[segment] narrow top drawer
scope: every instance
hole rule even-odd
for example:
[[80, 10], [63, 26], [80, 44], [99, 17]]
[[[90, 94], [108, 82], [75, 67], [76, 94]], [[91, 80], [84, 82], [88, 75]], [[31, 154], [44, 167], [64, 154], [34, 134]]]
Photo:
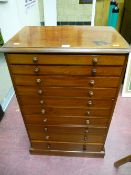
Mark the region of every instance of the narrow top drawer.
[[65, 54], [55, 54], [57, 55], [51, 54], [8, 54], [7, 58], [9, 63], [12, 64], [54, 64], [52, 65], [56, 64], [73, 65], [122, 65], [124, 64], [125, 56], [126, 55], [83, 55], [77, 55], [71, 54], [73, 55]]

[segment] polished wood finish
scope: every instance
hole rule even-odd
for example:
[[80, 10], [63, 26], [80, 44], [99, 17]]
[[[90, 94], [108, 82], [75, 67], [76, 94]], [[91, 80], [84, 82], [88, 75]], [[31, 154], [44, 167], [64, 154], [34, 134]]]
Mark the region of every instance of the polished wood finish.
[[38, 139], [38, 138], [45, 141], [54, 141], [61, 142], [59, 141], [66, 142], [77, 142], [81, 143], [82, 142], [86, 142], [84, 141], [91, 143], [103, 143], [105, 138], [105, 135], [103, 134], [104, 135], [100, 134], [88, 134], [87, 136], [87, 134], [83, 136], [84, 135], [68, 134], [68, 135], [64, 133], [60, 134], [61, 133], [56, 134], [58, 133], [45, 134], [47, 133], [37, 132], [38, 133], [33, 132], [29, 132], [30, 134], [30, 138], [33, 140]]
[[81, 151], [96, 152], [100, 152], [103, 146], [103, 145], [99, 143], [95, 144], [97, 143], [78, 143], [62, 142], [58, 142], [60, 143], [51, 141], [45, 142], [47, 141], [43, 142], [45, 141], [33, 141], [35, 140], [31, 141], [32, 147], [35, 147], [36, 149], [51, 150], [56, 150], [71, 151]]
[[112, 105], [114, 101], [114, 98], [113, 100], [111, 99], [96, 99], [80, 98], [78, 96], [78, 98], [56, 97], [58, 98], [52, 97], [46, 97], [42, 98], [41, 96], [41, 98], [37, 97], [36, 99], [36, 97], [20, 96], [19, 99], [22, 105], [37, 105], [41, 104], [41, 100], [43, 100], [43, 109], [45, 106], [49, 107], [47, 106], [56, 107], [73, 107], [71, 108], [76, 107], [87, 107], [87, 106], [91, 108], [94, 107], [103, 108], [107, 108], [111, 109]]
[[[119, 54], [126, 51], [128, 54], [128, 50], [125, 49], [129, 48], [128, 44], [126, 42], [113, 28], [109, 27], [101, 27], [75, 26], [59, 26], [55, 27], [50, 26], [46, 27], [39, 27], [33, 26], [35, 27], [25, 27], [18, 33], [8, 42], [5, 44], [1, 50], [8, 53], [14, 52], [16, 53], [20, 52], [27, 53], [36, 52], [34, 53], [43, 52], [59, 52], [68, 53], [71, 51], [72, 53], [79, 52], [84, 53], [82, 52], [88, 51], [86, 48], [90, 49], [90, 52], [97, 53], [103, 53], [107, 52], [116, 53], [115, 48]], [[64, 45], [69, 45], [69, 47], [64, 47]]]
[[70, 117], [72, 116], [68, 117], [69, 116], [65, 117], [49, 116], [48, 117], [41, 115], [25, 115], [25, 117], [26, 123], [31, 124], [39, 124], [54, 125], [52, 124], [60, 125], [65, 124], [70, 125], [68, 124], [75, 125], [90, 125], [103, 126], [107, 126], [108, 120], [108, 118], [106, 117], [92, 117], [84, 116], [86, 117], [81, 116], [77, 117]]
[[93, 157], [98, 158], [103, 158], [105, 154], [105, 152], [103, 151], [99, 152], [95, 152], [79, 151], [68, 151], [52, 150], [47, 150], [39, 149], [35, 149], [31, 147], [30, 149], [30, 153], [34, 155], [41, 155], [56, 156], [61, 156], [59, 155], [64, 156], [69, 156], [82, 157], [86, 157], [95, 158]]
[[62, 97], [60, 96], [67, 97], [86, 97], [95, 99], [100, 98], [115, 98], [115, 95], [117, 91], [117, 89], [113, 88], [92, 88], [94, 89], [89, 88], [73, 87], [68, 87], [68, 92], [66, 87], [34, 87], [30, 86], [24, 87], [26, 86], [20, 87], [22, 86], [17, 86], [16, 88], [19, 95], [34, 96], [34, 94], [38, 94], [43, 96], [43, 98], [46, 97], [50, 96], [57, 97]]
[[21, 109], [23, 113], [23, 114], [27, 115], [36, 114], [42, 114], [42, 110], [44, 109], [45, 111], [44, 116], [49, 116], [47, 115], [52, 116], [52, 115], [55, 116], [110, 116], [111, 114], [111, 110], [108, 108], [95, 108], [79, 107], [75, 108], [71, 107], [51, 107], [45, 106], [45, 107], [38, 105], [27, 105], [29, 106], [25, 105], [26, 106], [21, 105]]
[[39, 77], [36, 75], [32, 76], [24, 75], [13, 75], [13, 78], [16, 85], [22, 85], [29, 86], [27, 85], [34, 86], [40, 85], [43, 87], [49, 86], [62, 87], [60, 86], [69, 87], [81, 87], [98, 88], [103, 88], [110, 87], [108, 88], [118, 87], [119, 83], [119, 77], [108, 77], [108, 80], [107, 77], [98, 77], [80, 76], [60, 76], [52, 76], [45, 75], [43, 76], [39, 75]]
[[108, 131], [112, 116], [120, 86], [127, 60], [128, 52], [128, 45], [126, 42], [114, 29], [106, 27], [75, 27], [61, 26], [59, 27], [26, 27], [12, 38], [12, 39], [3, 46], [1, 50], [6, 53], [6, 58], [13, 82], [17, 97], [20, 107], [26, 128], [31, 144], [30, 152], [33, 154], [83, 156], [96, 157], [104, 157], [104, 145]]
[[[109, 67], [105, 66], [94, 68], [91, 66], [54, 66], [40, 66], [20, 65], [11, 65], [10, 67], [13, 74], [37, 75], [81, 75], [86, 76], [84, 75], [93, 76], [120, 76], [122, 72], [122, 67]], [[95, 70], [96, 71], [96, 75], [94, 75], [93, 71]]]
[[68, 133], [61, 133], [63, 134], [55, 132], [53, 133], [54, 132], [50, 133], [47, 133], [42, 130], [43, 131], [38, 130], [36, 133], [34, 129], [33, 131], [32, 128], [29, 128], [29, 134], [31, 139], [34, 140], [39, 140], [50, 141], [54, 141], [61, 142], [59, 141], [66, 142], [77, 142], [82, 143], [80, 142], [91, 143], [104, 143], [105, 139], [105, 136], [103, 132], [102, 134], [96, 133], [90, 133], [78, 134], [76, 135], [75, 133], [71, 133], [67, 134]]
[[[52, 65], [56, 64], [69, 65], [77, 64], [78, 65], [95, 65], [93, 64], [102, 65], [112, 65], [112, 66], [116, 65], [121, 66], [124, 64], [125, 56], [123, 55], [75, 55], [63, 54], [59, 55], [55, 54], [56, 55], [44, 54], [46, 55], [40, 54], [28, 54], [30, 55], [25, 54], [21, 55], [22, 54], [10, 54], [9, 57], [9, 63], [12, 64], [17, 64], [19, 59], [19, 64], [47, 64]], [[96, 64], [95, 62], [96, 60]]]
[[27, 129], [29, 132], [30, 133], [34, 131], [37, 135], [37, 132], [50, 134], [53, 133], [58, 133], [56, 134], [60, 133], [75, 134], [83, 134], [81, 135], [90, 133], [101, 134], [105, 134], [106, 132], [107, 127], [96, 126], [94, 127], [86, 125], [78, 125], [74, 126], [70, 125], [46, 125], [46, 127], [43, 123], [43, 125], [37, 125], [27, 124]]

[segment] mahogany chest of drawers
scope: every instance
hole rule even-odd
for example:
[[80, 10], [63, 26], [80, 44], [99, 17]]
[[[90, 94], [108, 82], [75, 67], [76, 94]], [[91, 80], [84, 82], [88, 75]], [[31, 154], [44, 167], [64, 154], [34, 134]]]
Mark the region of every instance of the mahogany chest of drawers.
[[6, 58], [14, 86], [16, 94], [31, 144], [30, 152], [33, 154], [60, 155], [86, 156], [95, 157], [104, 157], [104, 146], [115, 105], [126, 65], [128, 54], [128, 45], [126, 42], [114, 29], [106, 27], [66, 27], [26, 27], [23, 29], [2, 47], [1, 51], [5, 53]]

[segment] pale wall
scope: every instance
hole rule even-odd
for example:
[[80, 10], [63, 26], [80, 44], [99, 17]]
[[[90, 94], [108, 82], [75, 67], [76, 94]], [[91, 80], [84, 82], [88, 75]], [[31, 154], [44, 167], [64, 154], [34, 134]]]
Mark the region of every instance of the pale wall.
[[91, 21], [92, 9], [92, 4], [79, 4], [79, 0], [57, 0], [57, 21]]
[[8, 3], [1, 3], [0, 6], [0, 26], [5, 43], [8, 40], [24, 26], [29, 25], [40, 25], [40, 21], [38, 5], [38, 0], [35, 5], [30, 8], [31, 9], [26, 10], [24, 2], [26, 1], [22, 0], [9, 0]]

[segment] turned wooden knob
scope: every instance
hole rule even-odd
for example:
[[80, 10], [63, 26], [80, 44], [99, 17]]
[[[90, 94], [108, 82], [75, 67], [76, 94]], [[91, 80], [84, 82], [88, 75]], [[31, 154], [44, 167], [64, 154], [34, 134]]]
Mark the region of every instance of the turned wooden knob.
[[92, 106], [93, 103], [92, 100], [88, 100], [88, 105], [91, 106]]
[[97, 72], [95, 68], [93, 68], [92, 71], [92, 76], [96, 76], [96, 72]]
[[90, 121], [88, 120], [86, 120], [86, 124], [90, 124]]
[[48, 139], [51, 137], [47, 136], [45, 138], [46, 140], [50, 140]]
[[43, 121], [45, 124], [47, 122], [47, 118], [44, 118]]
[[41, 70], [37, 67], [35, 67], [34, 70], [35, 73], [37, 73]]
[[47, 132], [48, 130], [47, 126], [46, 128], [45, 126], [44, 131]]
[[40, 84], [41, 83], [41, 79], [36, 79], [36, 83]]
[[40, 104], [44, 104], [44, 100], [40, 100]]
[[89, 91], [88, 93], [91, 98], [94, 94], [93, 91]]
[[86, 115], [90, 116], [88, 115], [90, 115], [90, 111], [86, 111]]
[[38, 58], [37, 57], [33, 57], [32, 61], [34, 62], [32, 63], [38, 63]]
[[87, 141], [88, 140], [87, 136], [84, 136], [84, 141]]
[[42, 94], [43, 92], [40, 88], [38, 91], [38, 94]]
[[86, 134], [89, 132], [87, 128], [85, 131]]
[[97, 58], [93, 58], [92, 61], [92, 62], [94, 66], [97, 65], [98, 61], [98, 59]]
[[94, 86], [95, 82], [94, 80], [90, 80], [89, 84], [91, 85], [89, 86]]
[[45, 114], [46, 111], [44, 110], [46, 109], [42, 109], [41, 112], [43, 114]]
[[50, 149], [51, 147], [51, 145], [49, 144], [47, 144], [47, 148]]

